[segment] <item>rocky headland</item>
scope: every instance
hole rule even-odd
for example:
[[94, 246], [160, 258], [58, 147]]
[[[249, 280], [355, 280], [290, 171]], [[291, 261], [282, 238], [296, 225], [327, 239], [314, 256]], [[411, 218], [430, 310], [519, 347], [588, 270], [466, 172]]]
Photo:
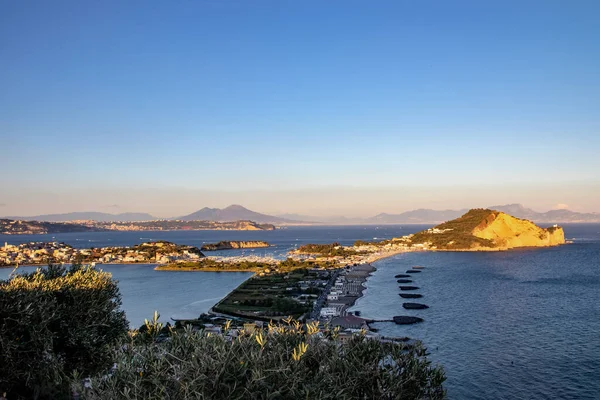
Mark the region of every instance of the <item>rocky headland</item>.
[[525, 247], [546, 247], [559, 245], [565, 243], [564, 232], [562, 228], [556, 225], [548, 228], [541, 228], [530, 221], [514, 217], [499, 211], [484, 209], [472, 209], [459, 218], [441, 224], [413, 235], [410, 240], [413, 244], [418, 243], [432, 250], [477, 251], [494, 251]]
[[[381, 241], [369, 242], [358, 240], [351, 246], [344, 246], [338, 243], [322, 244], [306, 244], [289, 253], [292, 258], [336, 261], [340, 263], [369, 263], [405, 252], [424, 251], [499, 251], [525, 247], [546, 247], [560, 245], [565, 243], [564, 232], [562, 228], [556, 225], [548, 228], [542, 228], [527, 220], [517, 218], [496, 210], [482, 209], [472, 209], [459, 218], [445, 222], [434, 227], [417, 233]], [[410, 278], [412, 274], [416, 274], [421, 271], [418, 267], [408, 271], [404, 274], [396, 275], [396, 278]]]
[[39, 234], [58, 233], [81, 232], [86, 232], [102, 230], [97, 228], [74, 223], [62, 222], [52, 222], [30, 221], [7, 219], [0, 219], [0, 234], [13, 235], [24, 235]]
[[268, 247], [271, 245], [264, 241], [221, 241], [217, 243], [206, 244], [201, 247], [201, 251], [209, 251], [226, 250], [235, 249], [258, 248], [263, 248]]

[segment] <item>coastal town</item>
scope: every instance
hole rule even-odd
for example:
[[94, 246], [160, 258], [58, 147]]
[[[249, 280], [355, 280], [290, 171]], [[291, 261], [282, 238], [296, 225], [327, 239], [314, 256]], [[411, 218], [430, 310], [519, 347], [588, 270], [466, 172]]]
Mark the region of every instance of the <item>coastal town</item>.
[[179, 261], [197, 261], [205, 256], [197, 247], [173, 244], [169, 242], [159, 241], [139, 244], [129, 247], [106, 247], [100, 248], [78, 249], [64, 243], [52, 242], [35, 242], [13, 245], [6, 243], [0, 249], [0, 266], [35, 265], [47, 265], [51, 263], [106, 263], [124, 264], [131, 263], [151, 263], [164, 264]]
[[253, 221], [243, 220], [221, 222], [217, 221], [201, 220], [184, 221], [182, 220], [158, 220], [133, 222], [125, 221], [115, 221], [107, 222], [91, 220], [76, 220], [63, 222], [30, 221], [15, 219], [5, 219], [0, 219], [0, 234], [13, 235], [25, 235], [82, 232], [111, 231], [161, 231], [184, 230], [230, 230], [251, 231], [274, 230], [276, 229], [275, 225], [257, 223]]
[[[362, 294], [366, 280], [375, 269], [369, 260], [408, 250], [401, 244], [386, 244], [383, 249], [374, 245], [360, 245], [361, 253], [348, 256], [323, 256], [291, 253], [288, 259], [282, 261], [259, 256], [207, 257], [198, 248], [160, 241], [144, 243], [129, 247], [112, 247], [77, 249], [64, 243], [28, 243], [17, 245], [4, 244], [0, 249], [0, 266], [29, 265], [45, 265], [51, 263], [123, 264], [132, 263], [157, 264], [156, 270], [221, 271], [245, 271], [254, 272], [253, 276], [233, 291], [211, 309], [211, 314], [198, 320], [182, 321], [178, 323], [208, 323], [213, 331], [219, 330], [219, 325], [215, 323], [215, 317], [233, 319], [241, 323], [262, 323], [281, 320], [292, 317], [300, 321], [317, 321], [324, 326], [340, 327], [342, 335], [350, 335], [358, 330], [364, 330], [373, 337], [377, 337], [376, 333], [369, 329], [369, 321], [347, 311]], [[210, 245], [206, 248], [243, 248], [247, 246], [263, 247], [269, 244], [262, 242], [234, 242]], [[338, 252], [344, 246], [335, 246]]]
[[[50, 263], [112, 263], [116, 264], [139, 263], [155, 264], [156, 271], [236, 271], [253, 272], [252, 276], [212, 307], [209, 315], [178, 323], [207, 324], [211, 320], [212, 329], [216, 330], [215, 318], [233, 319], [241, 323], [261, 323], [284, 320], [291, 317], [299, 321], [318, 321], [320, 325], [338, 327], [350, 333], [362, 330], [377, 338], [377, 333], [368, 326], [372, 322], [349, 310], [362, 295], [367, 278], [376, 270], [372, 263], [380, 259], [407, 252], [449, 250], [472, 251], [493, 251], [522, 246], [547, 246], [564, 243], [563, 231], [560, 227], [540, 228], [530, 222], [489, 210], [476, 209], [470, 211], [460, 218], [414, 234], [373, 242], [357, 240], [351, 246], [338, 243], [306, 244], [289, 249], [285, 259], [276, 259], [257, 255], [226, 257], [222, 255], [207, 258], [202, 251], [210, 251], [270, 247], [269, 243], [261, 241], [224, 241], [204, 244], [202, 249], [163, 241], [141, 243], [135, 246], [76, 249], [64, 243], [28, 243], [17, 245], [5, 244], [0, 250], [0, 266], [23, 265], [42, 265]], [[414, 299], [422, 296], [411, 291], [419, 288], [412, 285], [412, 274], [420, 273], [422, 267], [415, 267], [404, 274], [397, 275], [401, 298]], [[416, 316], [394, 316], [392, 321], [398, 324], [411, 324], [424, 321]], [[515, 226], [515, 231], [496, 238], [495, 223]], [[424, 309], [426, 305], [418, 303], [404, 303], [404, 309]]]
[[[263, 328], [267, 323], [285, 323], [291, 320], [309, 325], [316, 324], [323, 332], [334, 328], [336, 336], [345, 341], [358, 334], [384, 342], [403, 342], [411, 340], [405, 337], [384, 337], [369, 325], [373, 322], [383, 322], [361, 318], [359, 312], [352, 312], [348, 310], [362, 296], [367, 278], [376, 270], [370, 263], [361, 264], [343, 265], [332, 264], [327, 268], [313, 264], [302, 264], [300, 268], [285, 272], [278, 268], [265, 269], [260, 273], [250, 278], [210, 309], [209, 314], [203, 314], [196, 319], [176, 320], [176, 326], [188, 325], [218, 335], [231, 335], [236, 333], [226, 328], [233, 326], [248, 332]], [[387, 322], [399, 324], [409, 324], [423, 322], [421, 318], [406, 316], [397, 316]]]

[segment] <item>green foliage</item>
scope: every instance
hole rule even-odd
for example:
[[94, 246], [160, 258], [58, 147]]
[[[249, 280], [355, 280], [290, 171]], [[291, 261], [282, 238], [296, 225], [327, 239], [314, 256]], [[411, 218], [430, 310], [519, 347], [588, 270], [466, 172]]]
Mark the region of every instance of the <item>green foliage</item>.
[[412, 237], [412, 244], [429, 243], [438, 249], [453, 250], [469, 249], [477, 246], [493, 248], [495, 246], [493, 240], [480, 238], [469, 234], [448, 232], [437, 234], [433, 234], [425, 232], [419, 232]]
[[331, 257], [338, 256], [346, 256], [355, 255], [359, 253], [352, 249], [346, 249], [338, 243], [334, 242], [329, 244], [308, 244], [298, 247], [297, 252], [307, 254], [312, 254]]
[[278, 312], [283, 313], [286, 315], [293, 315], [307, 311], [306, 306], [294, 300], [285, 297], [283, 298], [275, 298], [273, 302], [273, 309]]
[[367, 241], [359, 240], [355, 241], [353, 245], [354, 247], [367, 246], [373, 246], [382, 247], [386, 245], [391, 244], [398, 240], [399, 239], [393, 240], [395, 239], [390, 239], [388, 240], [384, 240], [376, 242], [376, 241], [369, 242]]
[[106, 399], [145, 399], [149, 400], [178, 399], [420, 399], [442, 399], [446, 395], [442, 386], [445, 379], [442, 368], [431, 365], [426, 356], [426, 351], [420, 344], [384, 343], [357, 335], [345, 342], [334, 339], [338, 333], [334, 331], [319, 331], [316, 324], [305, 328], [289, 320], [287, 325], [269, 325], [268, 329], [247, 333], [234, 330], [241, 335], [231, 340], [219, 335], [211, 335], [186, 329], [172, 332], [170, 338], [159, 343], [140, 342], [135, 335], [129, 344], [118, 349], [116, 368], [93, 378], [87, 390], [82, 383], [77, 388], [83, 399], [95, 400]]
[[69, 271], [63, 267], [50, 265], [46, 270], [39, 269], [33, 273], [15, 276], [6, 281], [0, 281], [0, 351], [2, 358], [0, 373], [0, 393], [6, 391], [9, 399], [26, 398], [65, 398], [69, 395], [68, 378], [75, 370], [83, 374], [92, 374], [104, 369], [111, 364], [115, 344], [126, 334], [128, 325], [124, 313], [120, 310], [121, 300], [116, 281], [112, 280], [111, 275], [91, 268], [74, 265]]
[[413, 244], [428, 243], [440, 249], [452, 250], [469, 249], [477, 246], [484, 247], [495, 247], [494, 242], [489, 239], [485, 239], [477, 237], [472, 234], [473, 230], [478, 227], [484, 228], [489, 223], [493, 222], [494, 217], [497, 212], [486, 209], [472, 209], [462, 216], [456, 219], [441, 224], [435, 227], [440, 230], [449, 230], [442, 233], [432, 233], [424, 231], [414, 234], [411, 240]]
[[309, 260], [296, 260], [292, 258], [287, 258], [287, 259], [279, 263], [278, 266], [281, 271], [305, 271], [302, 273], [307, 274], [306, 269], [311, 268], [332, 268], [339, 267], [335, 263], [327, 261], [318, 261], [320, 262]]
[[206, 258], [198, 261], [188, 262], [178, 262], [156, 267], [157, 270], [184, 270], [225, 271], [229, 270], [238, 271], [254, 271], [266, 268], [273, 268], [273, 265], [267, 263], [246, 261], [230, 262], [221, 262]]
[[309, 281], [317, 279], [317, 273], [309, 269], [316, 265], [308, 262], [289, 259], [278, 265], [278, 272], [263, 275], [263, 274], [256, 275], [244, 282], [212, 308], [217, 312], [223, 313], [234, 316], [247, 317], [258, 319], [267, 320], [290, 316], [301, 318], [303, 314], [311, 310], [312, 306], [305, 302], [306, 298], [302, 299], [303, 303], [293, 298], [302, 294], [321, 294], [321, 288], [308, 286], [303, 292], [300, 288], [299, 281]]
[[480, 226], [485, 227], [488, 222], [492, 222], [494, 217], [499, 212], [487, 209], [471, 209], [464, 215], [456, 219], [442, 223], [435, 228], [441, 229], [451, 229], [456, 233], [470, 234], [476, 227]]

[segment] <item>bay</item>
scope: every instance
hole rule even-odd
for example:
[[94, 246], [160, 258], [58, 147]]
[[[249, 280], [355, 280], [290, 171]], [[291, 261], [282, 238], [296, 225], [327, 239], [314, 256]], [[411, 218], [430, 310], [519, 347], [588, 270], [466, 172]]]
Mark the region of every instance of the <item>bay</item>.
[[[421, 339], [431, 352], [431, 359], [444, 367], [448, 376], [447, 385], [449, 399], [598, 399], [600, 391], [600, 291], [600, 225], [568, 224], [565, 228], [566, 236], [574, 240], [572, 244], [550, 248], [514, 250], [507, 252], [448, 252], [406, 253], [375, 263], [378, 269], [366, 283], [367, 289], [354, 307], [365, 318], [388, 319], [396, 315], [413, 315], [425, 319], [423, 323], [407, 326], [376, 322], [373, 326], [386, 336], [407, 336]], [[424, 298], [414, 300], [402, 300], [394, 274], [403, 273], [414, 265], [424, 266], [422, 272], [411, 277]], [[402, 306], [403, 301], [414, 301], [431, 306], [425, 310], [405, 310]]]
[[[349, 245], [358, 240], [388, 239], [421, 230], [423, 226], [413, 225], [409, 227], [394, 226], [316, 227], [293, 227], [272, 231], [157, 231], [135, 232], [97, 232], [36, 235], [0, 235], [0, 243], [17, 244], [31, 242], [41, 242], [56, 241], [66, 243], [76, 248], [115, 246], [130, 246], [149, 241], [165, 240], [179, 244], [191, 245], [199, 247], [206, 243], [212, 243], [224, 240], [265, 240], [274, 246], [268, 248], [206, 252], [207, 255], [235, 256], [240, 255], [267, 255], [282, 259], [291, 248], [307, 243], [328, 243], [334, 241]], [[207, 311], [252, 274], [244, 272], [201, 272], [179, 271], [154, 271], [155, 264], [102, 264], [97, 266], [112, 274], [119, 284], [124, 309], [131, 327], [139, 327], [145, 319], [150, 319], [155, 310], [160, 313], [162, 322], [172, 321], [173, 318], [193, 318]], [[0, 279], [7, 279], [13, 268], [0, 268]], [[35, 271], [36, 267], [20, 266], [19, 273]]]
[[[415, 337], [422, 340], [429, 350], [431, 360], [444, 366], [448, 379], [445, 385], [450, 399], [597, 399], [600, 392], [600, 299], [600, 224], [565, 224], [566, 237], [574, 242], [560, 247], [487, 253], [435, 252], [402, 254], [376, 263], [377, 270], [367, 282], [365, 294], [354, 307], [366, 318], [388, 319], [395, 315], [413, 315], [425, 318], [423, 323], [410, 326], [381, 323], [373, 324], [383, 335]], [[154, 271], [152, 265], [101, 265], [118, 280], [123, 297], [123, 306], [132, 325], [137, 326], [156, 309], [164, 318], [193, 316], [205, 311], [250, 275], [243, 273], [210, 273]], [[236, 255], [244, 253], [267, 254], [282, 258], [288, 250], [304, 243], [326, 243], [334, 241], [349, 245], [356, 240], [384, 239], [416, 232], [424, 226], [294, 227], [273, 231], [100, 232], [54, 235], [54, 240], [66, 242], [76, 247], [132, 245], [151, 240], [164, 240], [197, 246], [222, 240], [266, 240], [275, 246], [253, 252], [243, 251], [212, 252], [207, 254]], [[394, 274], [403, 273], [415, 264], [424, 266], [423, 272], [412, 276], [424, 297], [417, 301], [431, 306], [426, 310], [404, 310]], [[52, 235], [0, 236], [0, 242], [52, 241]], [[5, 279], [12, 270], [0, 268], [0, 279]]]

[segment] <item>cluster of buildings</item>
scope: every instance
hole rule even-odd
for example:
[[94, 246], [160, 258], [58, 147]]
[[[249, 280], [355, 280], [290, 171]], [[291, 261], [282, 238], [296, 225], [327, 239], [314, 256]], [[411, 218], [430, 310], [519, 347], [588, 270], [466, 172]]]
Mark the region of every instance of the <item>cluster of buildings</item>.
[[431, 228], [426, 230], [427, 233], [436, 234], [441, 234], [450, 231], [454, 230], [450, 228], [447, 229]]
[[47, 233], [47, 228], [41, 224], [37, 222], [25, 221], [20, 220], [0, 219], [0, 234], [8, 234], [6, 235], [21, 234], [27, 235], [36, 234], [42, 234]]
[[110, 247], [83, 249], [76, 249], [64, 243], [52, 242], [32, 242], [18, 245], [10, 245], [6, 243], [0, 249], [0, 266], [23, 265], [41, 265], [50, 263], [71, 263], [75, 262], [98, 263], [168, 263], [176, 261], [196, 261], [204, 257], [198, 248], [190, 246], [182, 246], [167, 242], [160, 242], [144, 243], [131, 247]]
[[0, 249], [0, 266], [4, 266], [29, 264], [34, 265], [47, 263], [49, 259], [66, 262], [71, 259], [76, 250], [69, 246], [63, 243], [54, 242], [44, 243], [31, 242], [17, 245], [10, 245], [6, 243]]
[[326, 300], [324, 306], [320, 309], [320, 319], [329, 319], [336, 317], [344, 316], [347, 314], [346, 310], [355, 303], [356, 300], [362, 295], [363, 285], [367, 278], [375, 269], [369, 264], [357, 264], [339, 271], [332, 285], [326, 293]]

